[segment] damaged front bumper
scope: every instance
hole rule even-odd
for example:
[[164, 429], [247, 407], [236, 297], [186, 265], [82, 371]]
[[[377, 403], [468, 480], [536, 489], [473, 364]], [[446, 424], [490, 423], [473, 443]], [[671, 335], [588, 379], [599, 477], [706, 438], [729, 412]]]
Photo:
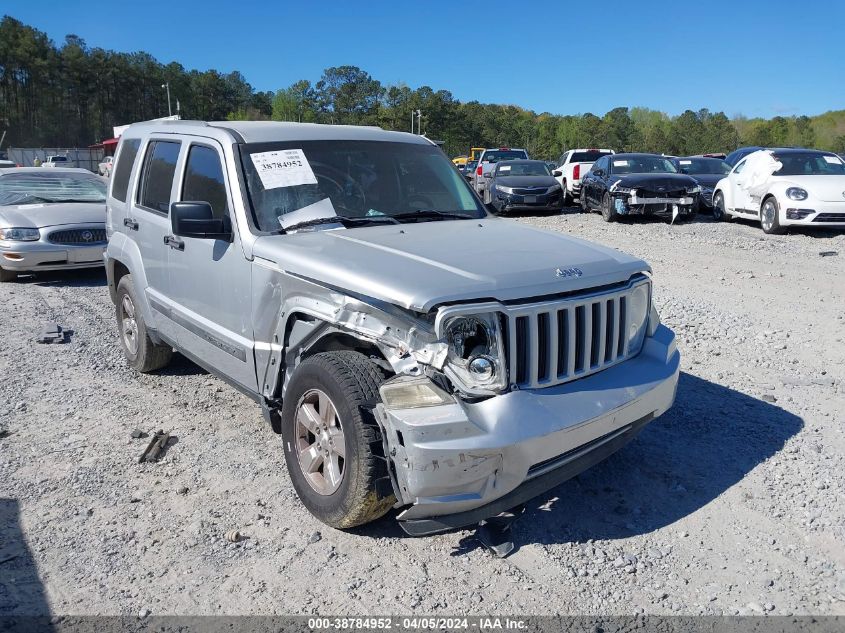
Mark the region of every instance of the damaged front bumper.
[[684, 216], [694, 214], [697, 200], [696, 196], [668, 197], [649, 197], [641, 196], [636, 194], [615, 194], [612, 200], [616, 213], [623, 215], [637, 215], [676, 214]]
[[639, 356], [596, 374], [552, 388], [517, 390], [477, 402], [457, 401], [436, 406], [408, 409], [389, 409], [380, 403], [375, 409], [383, 435], [398, 505], [406, 507], [397, 518], [406, 532], [419, 536], [471, 525], [523, 503], [574, 476], [619, 449], [639, 432], [644, 425], [667, 410], [673, 404], [679, 371], [679, 357], [673, 332], [662, 325], [647, 339]]

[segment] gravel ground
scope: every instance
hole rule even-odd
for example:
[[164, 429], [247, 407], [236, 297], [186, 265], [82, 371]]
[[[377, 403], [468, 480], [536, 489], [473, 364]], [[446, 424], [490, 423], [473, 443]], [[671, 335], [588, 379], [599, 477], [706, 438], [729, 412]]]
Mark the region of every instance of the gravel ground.
[[[531, 503], [514, 532], [518, 550], [507, 560], [494, 559], [467, 531], [426, 538], [406, 538], [390, 516], [372, 526], [344, 533], [322, 526], [301, 507], [285, 472], [280, 440], [264, 426], [258, 407], [181, 357], [159, 375], [139, 375], [125, 367], [117, 341], [113, 311], [101, 272], [47, 275], [0, 287], [0, 613], [105, 614], [368, 614], [509, 612], [523, 614], [845, 614], [845, 378], [845, 295], [845, 234], [813, 233], [767, 236], [750, 223], [717, 224], [706, 220], [674, 226], [657, 221], [611, 224], [575, 212], [552, 217], [522, 217], [515, 220], [595, 240], [646, 258], [655, 269], [656, 301], [663, 319], [679, 334], [683, 370], [675, 407], [617, 455]], [[158, 464], [136, 463], [148, 440], [130, 438], [135, 428], [150, 432], [162, 427], [179, 438]], [[66, 345], [36, 345], [33, 339], [47, 320], [74, 331]], [[246, 538], [233, 544], [224, 535], [235, 528]]]

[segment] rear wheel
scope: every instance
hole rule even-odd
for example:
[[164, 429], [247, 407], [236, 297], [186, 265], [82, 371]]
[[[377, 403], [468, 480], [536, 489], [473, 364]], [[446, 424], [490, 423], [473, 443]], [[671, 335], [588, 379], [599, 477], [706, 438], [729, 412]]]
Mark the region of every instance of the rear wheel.
[[585, 187], [582, 186], [581, 191], [579, 197], [579, 201], [582, 213], [590, 213], [590, 208], [587, 200], [586, 191]]
[[780, 234], [784, 232], [784, 228], [780, 225], [779, 216], [779, 207], [774, 197], [770, 197], [763, 201], [760, 214], [761, 227], [766, 234]]
[[14, 281], [17, 277], [17, 273], [13, 271], [9, 271], [0, 267], [0, 283]]
[[154, 371], [168, 365], [171, 359], [173, 351], [169, 345], [162, 345], [154, 343], [148, 333], [146, 324], [138, 302], [135, 288], [130, 275], [126, 275], [121, 278], [117, 288], [116, 316], [120, 335], [121, 347], [130, 366], [139, 372], [146, 373]]
[[602, 218], [607, 222], [613, 222], [618, 219], [618, 215], [613, 207], [613, 202], [608, 192], [605, 192], [602, 201], [601, 210]]
[[319, 520], [335, 528], [348, 528], [370, 522], [384, 515], [396, 501], [392, 496], [380, 499], [375, 488], [377, 479], [387, 476], [379, 430], [367, 406], [379, 401], [378, 387], [385, 378], [380, 369], [362, 354], [350, 351], [317, 353], [301, 363], [291, 378], [282, 406], [282, 433], [286, 463], [293, 485], [306, 508]]
[[567, 207], [572, 206], [574, 200], [568, 190], [566, 181], [565, 180], [561, 182], [562, 191], [562, 203], [563, 207]]

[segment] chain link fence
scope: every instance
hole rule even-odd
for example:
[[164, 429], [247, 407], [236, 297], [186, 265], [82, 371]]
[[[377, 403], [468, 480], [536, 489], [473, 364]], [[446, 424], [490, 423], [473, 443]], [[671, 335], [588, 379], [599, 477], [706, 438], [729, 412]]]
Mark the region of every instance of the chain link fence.
[[56, 147], [32, 148], [11, 148], [7, 149], [8, 159], [22, 166], [28, 167], [35, 166], [36, 157], [43, 163], [48, 156], [67, 156], [68, 162], [63, 166], [83, 168], [98, 173], [98, 165], [104, 158], [104, 149], [86, 148], [60, 148]]

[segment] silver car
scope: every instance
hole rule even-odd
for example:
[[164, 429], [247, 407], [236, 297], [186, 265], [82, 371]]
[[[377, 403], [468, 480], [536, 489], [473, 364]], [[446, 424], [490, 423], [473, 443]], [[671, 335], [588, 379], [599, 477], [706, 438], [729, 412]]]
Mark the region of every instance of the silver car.
[[105, 203], [106, 181], [86, 170], [73, 168], [55, 168], [48, 171], [37, 168], [17, 168], [0, 171], [0, 282], [14, 281], [18, 274], [57, 270], [98, 267], [103, 265], [102, 255], [106, 244], [105, 219]]
[[407, 533], [426, 534], [471, 525], [523, 503], [613, 453], [673, 404], [680, 361], [674, 337], [652, 308], [652, 277], [647, 263], [613, 249], [490, 216], [473, 190], [436, 145], [421, 136], [364, 127], [267, 122], [173, 122], [136, 123], [123, 132], [109, 188], [107, 271], [121, 345], [130, 366], [143, 373], [165, 367], [175, 349], [257, 401], [272, 429], [282, 435], [280, 447], [293, 485], [303, 503], [319, 520], [342, 529], [377, 519], [394, 506]]

